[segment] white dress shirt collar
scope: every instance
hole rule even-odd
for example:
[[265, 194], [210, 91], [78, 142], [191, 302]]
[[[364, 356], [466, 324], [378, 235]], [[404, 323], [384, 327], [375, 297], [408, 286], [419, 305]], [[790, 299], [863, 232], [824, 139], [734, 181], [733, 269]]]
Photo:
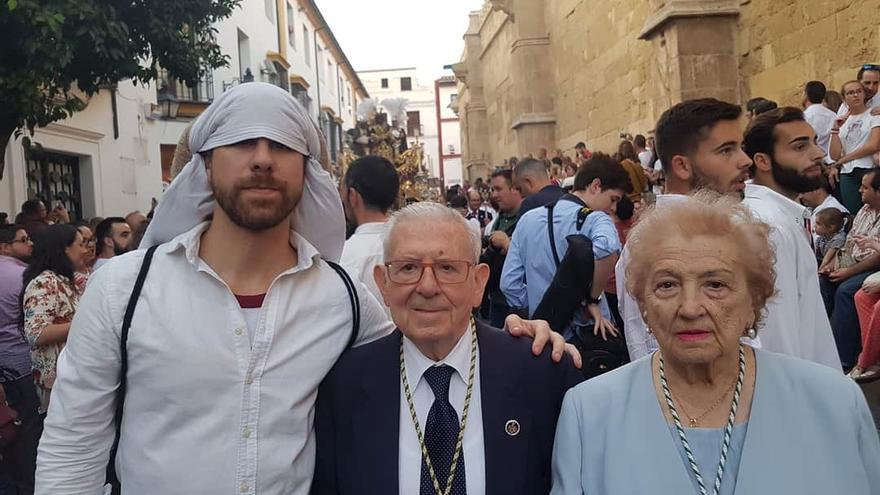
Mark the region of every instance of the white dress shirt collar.
[[[201, 238], [210, 226], [211, 221], [205, 221], [169, 242], [169, 254], [183, 248], [187, 261], [199, 270], [213, 272], [199, 256]], [[291, 229], [290, 234], [290, 245], [296, 250], [298, 260], [295, 266], [281, 274], [295, 273], [307, 270], [313, 266], [317, 257], [321, 256], [317, 249], [313, 246], [302, 236]]]
[[468, 329], [460, 338], [457, 343], [446, 357], [439, 361], [434, 361], [423, 354], [414, 343], [404, 335], [403, 338], [404, 356], [406, 367], [407, 379], [413, 389], [417, 388], [425, 371], [432, 366], [448, 365], [453, 368], [463, 383], [467, 384], [469, 373], [471, 354], [470, 350], [471, 344], [471, 332], [475, 330], [469, 322]]

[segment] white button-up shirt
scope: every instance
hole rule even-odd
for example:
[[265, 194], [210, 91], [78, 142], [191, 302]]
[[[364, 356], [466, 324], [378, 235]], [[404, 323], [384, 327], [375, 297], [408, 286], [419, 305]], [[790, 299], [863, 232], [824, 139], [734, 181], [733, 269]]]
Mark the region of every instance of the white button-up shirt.
[[763, 347], [768, 350], [812, 361], [841, 370], [841, 366], [829, 320], [820, 294], [816, 260], [804, 222], [810, 218], [810, 213], [805, 207], [766, 187], [747, 183], [744, 203], [756, 217], [770, 225], [770, 240], [776, 254], [776, 295], [768, 301], [764, 328], [759, 333]]
[[[379, 302], [384, 300], [375, 282], [374, 273], [374, 266], [383, 264], [384, 257], [383, 248], [383, 240], [386, 224], [381, 222], [373, 222], [360, 225], [345, 243], [340, 263], [358, 274], [361, 280]], [[390, 319], [390, 310], [388, 313]]]
[[[430, 367], [445, 364], [456, 370], [450, 377], [449, 400], [461, 421], [464, 406], [470, 367], [472, 327], [461, 338], [444, 360], [436, 362], [423, 355], [412, 341], [403, 336], [404, 357], [408, 382], [412, 388], [412, 397], [420, 427], [424, 434], [427, 417], [434, 400], [434, 393], [422, 374]], [[485, 457], [479, 369], [480, 364], [479, 351], [477, 351], [475, 374], [468, 416], [463, 439], [462, 453], [464, 458], [466, 489], [469, 495], [485, 494]], [[420, 489], [422, 453], [401, 380], [399, 452], [399, 494], [418, 494]], [[439, 481], [443, 487], [446, 479]]]
[[821, 104], [812, 104], [804, 110], [804, 115], [806, 120], [814, 130], [817, 135], [817, 145], [826, 153], [825, 162], [833, 164], [834, 160], [830, 158], [830, 132], [838, 116], [833, 111]]
[[[240, 307], [226, 283], [198, 256], [201, 234], [208, 228], [207, 221], [158, 249], [133, 317], [128, 343], [128, 386], [116, 465], [125, 495], [243, 494], [284, 495], [308, 493], [314, 468], [314, 405], [318, 386], [347, 345], [352, 329], [350, 302], [343, 282], [304, 238], [292, 232], [290, 243], [298, 251], [298, 264], [278, 276], [267, 291], [252, 344]], [[105, 469], [114, 435], [113, 417], [120, 370], [120, 330], [125, 308], [145, 252], [139, 251], [116, 257], [93, 276], [76, 313], [65, 350], [58, 361], [58, 374], [39, 450], [36, 491], [39, 495], [98, 495], [104, 492]], [[361, 325], [357, 343], [371, 341], [394, 329], [376, 300], [360, 285]]]

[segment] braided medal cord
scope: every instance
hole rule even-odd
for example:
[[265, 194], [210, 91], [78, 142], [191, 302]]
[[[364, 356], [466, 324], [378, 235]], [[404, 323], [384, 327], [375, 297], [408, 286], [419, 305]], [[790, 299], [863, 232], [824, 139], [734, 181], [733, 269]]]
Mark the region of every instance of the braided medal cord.
[[[739, 353], [739, 372], [727, 424], [725, 428], [719, 463], [716, 472], [713, 493], [715, 495], [719, 494], [730, 444], [732, 431], [738, 407], [745, 374], [745, 358], [743, 348], [740, 344]], [[659, 355], [659, 375], [664, 396], [678, 434], [679, 439], [683, 447], [692, 472], [696, 478], [699, 490], [701, 495], [707, 495], [705, 484], [681, 423], [680, 418], [673, 402], [672, 397], [665, 374], [665, 367], [662, 355]]]

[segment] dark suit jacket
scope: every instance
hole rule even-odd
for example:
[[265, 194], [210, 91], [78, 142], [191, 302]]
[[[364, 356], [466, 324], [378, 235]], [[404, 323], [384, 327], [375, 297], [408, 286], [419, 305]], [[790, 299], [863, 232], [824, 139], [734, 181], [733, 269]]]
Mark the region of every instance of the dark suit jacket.
[[527, 197], [522, 201], [519, 213], [520, 217], [530, 210], [544, 206], [559, 199], [566, 192], [560, 187], [553, 184], [546, 186], [536, 193]]
[[[311, 494], [328, 495], [399, 494], [398, 477], [400, 401], [400, 347], [402, 335], [399, 330], [384, 338], [345, 352], [319, 388], [315, 425], [317, 438], [317, 460]], [[529, 495], [546, 494], [550, 490], [552, 449], [558, 416], [565, 392], [583, 379], [567, 355], [560, 364], [551, 362], [548, 349], [540, 356], [532, 355], [530, 339], [517, 339], [504, 332], [477, 322], [477, 333], [480, 356], [480, 385], [485, 448], [485, 481], [487, 494], [510, 495]], [[505, 432], [505, 424], [512, 419], [517, 420], [522, 429], [513, 437]]]

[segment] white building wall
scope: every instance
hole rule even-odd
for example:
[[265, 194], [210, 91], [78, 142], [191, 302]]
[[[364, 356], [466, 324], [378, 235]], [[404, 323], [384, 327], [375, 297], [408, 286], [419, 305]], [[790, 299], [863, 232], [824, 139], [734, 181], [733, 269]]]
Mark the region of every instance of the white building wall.
[[[87, 108], [67, 119], [37, 130], [32, 140], [41, 144], [46, 150], [79, 157], [83, 212], [85, 217], [123, 215], [134, 210], [149, 211], [152, 198], [159, 198], [163, 192], [160, 145], [175, 146], [191, 119], [158, 119], [154, 111], [157, 96], [155, 86], [135, 87], [128, 81], [119, 84], [117, 100], [119, 138], [114, 138], [110, 91], [102, 91], [89, 100]], [[215, 69], [212, 73], [214, 99], [222, 94], [224, 89], [240, 82], [246, 68], [250, 68], [256, 81], [269, 81], [269, 75], [260, 70], [268, 52], [285, 53], [289, 64], [288, 75], [300, 75], [309, 85], [308, 91], [312, 99], [311, 113], [317, 121], [321, 106], [331, 108], [342, 121], [343, 131], [355, 126], [358, 98], [352, 90], [355, 83], [348, 78], [331, 50], [325, 50], [324, 30], [318, 30], [317, 43], [322, 49], [323, 80], [317, 78], [315, 58], [315, 28], [305, 10], [306, 0], [285, 0], [284, 9], [279, 12], [277, 0], [243, 0], [231, 16], [217, 24], [217, 40], [223, 53], [229, 56], [229, 66]], [[5, 152], [6, 169], [0, 184], [0, 210], [14, 217], [23, 202], [28, 199], [25, 154], [20, 140], [11, 140]], [[293, 39], [284, 39], [285, 51], [279, 46], [278, 23], [286, 30], [289, 14], [286, 5], [292, 6]], [[303, 36], [306, 29], [309, 34], [307, 55]], [[240, 33], [247, 37], [247, 43], [239, 43]]]
[[[288, 79], [298, 76], [306, 82], [311, 100], [310, 113], [317, 122], [322, 107], [329, 107], [342, 121], [342, 131], [355, 127], [356, 119], [356, 104], [357, 96], [353, 94], [354, 83], [349, 80], [335, 55], [327, 46], [322, 36], [326, 34], [324, 29], [317, 29], [298, 0], [284, 0], [283, 9], [278, 9], [276, 0], [243, 0], [230, 17], [218, 24], [217, 40], [223, 53], [229, 56], [229, 66], [213, 70], [214, 98], [219, 97], [225, 89], [239, 83], [244, 76], [246, 68], [250, 68], [255, 81], [271, 82], [270, 75], [261, 70], [268, 52], [286, 53], [285, 59], [289, 64]], [[157, 137], [163, 145], [175, 145], [181, 134], [189, 123], [190, 119], [166, 121]], [[272, 19], [266, 13], [270, 2], [274, 9]], [[280, 41], [278, 29], [279, 22], [285, 34]], [[240, 43], [240, 33], [247, 37], [247, 43]]]
[[[69, 118], [36, 130], [32, 141], [41, 144], [46, 151], [75, 156], [79, 159], [83, 217], [124, 215], [134, 210], [149, 211], [152, 198], [159, 198], [162, 192], [161, 167], [158, 144], [152, 138], [155, 132], [156, 122], [146, 117], [145, 105], [155, 102], [155, 90], [152, 86], [136, 87], [128, 80], [119, 84], [117, 95], [118, 138], [114, 137], [111, 92], [104, 90], [89, 99], [87, 108]], [[0, 211], [8, 212], [11, 220], [19, 211], [21, 204], [28, 199], [25, 152], [20, 139], [11, 140], [5, 151], [6, 170], [0, 184]]]
[[[363, 71], [357, 72], [370, 96], [379, 103], [388, 98], [404, 98], [408, 100], [407, 112], [419, 111], [422, 136], [418, 139], [424, 148], [425, 162], [432, 176], [439, 177], [439, 141], [435, 95], [435, 89], [432, 82], [428, 84], [423, 84], [418, 80], [416, 68], [406, 68], [402, 69], [390, 69]], [[408, 91], [401, 90], [401, 79], [407, 77], [411, 78], [413, 88]], [[381, 88], [382, 79], [388, 79], [388, 88]], [[409, 136], [408, 141], [412, 143], [416, 142], [415, 137]]]
[[457, 84], [440, 82], [438, 94], [442, 132], [443, 155], [458, 155], [453, 157], [447, 156], [443, 159], [444, 179], [447, 187], [462, 183], [464, 173], [462, 169], [462, 161], [460, 156], [462, 152], [459, 116], [453, 111], [451, 106], [453, 101], [457, 96]]

